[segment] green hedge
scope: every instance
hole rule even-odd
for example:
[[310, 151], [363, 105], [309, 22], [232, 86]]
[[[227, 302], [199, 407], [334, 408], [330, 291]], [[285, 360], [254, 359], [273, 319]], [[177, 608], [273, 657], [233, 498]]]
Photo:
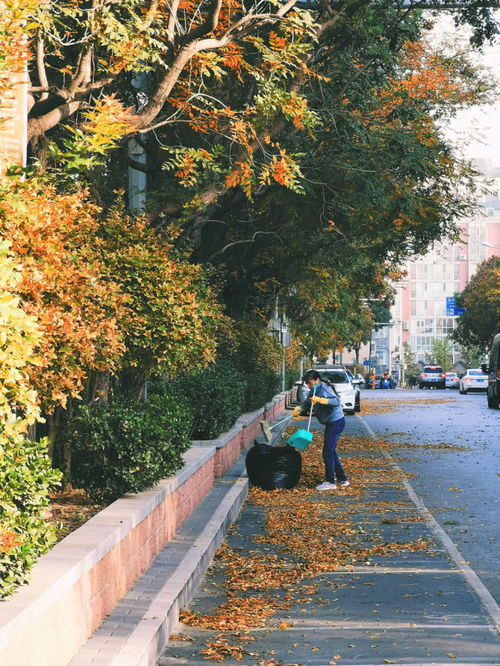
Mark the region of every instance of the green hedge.
[[74, 485], [85, 489], [94, 500], [108, 503], [128, 492], [139, 492], [152, 486], [161, 479], [176, 472], [182, 465], [182, 453], [189, 448], [191, 439], [213, 439], [231, 428], [241, 414], [263, 407], [281, 388], [281, 377], [271, 370], [243, 373], [231, 360], [220, 360], [204, 371], [167, 380], [157, 378], [148, 382], [148, 398], [144, 403], [118, 399], [108, 406], [80, 407], [68, 423], [65, 432], [72, 450], [72, 480]]
[[57, 486], [61, 476], [59, 472], [51, 468], [51, 463], [47, 453], [47, 438], [37, 442], [28, 441], [20, 437], [4, 437], [0, 449], [1, 462], [0, 469], [0, 597], [11, 595], [19, 585], [26, 582], [29, 571], [40, 555], [48, 551], [55, 540], [54, 529], [46, 520], [46, 513], [49, 500], [49, 493]]
[[112, 501], [129, 492], [139, 492], [155, 485], [159, 480], [176, 472], [183, 465], [182, 454], [190, 445], [191, 416], [189, 406], [182, 397], [164, 392], [151, 395], [147, 402], [122, 401], [118, 400], [110, 405], [91, 408], [81, 407], [68, 424], [67, 433], [73, 451], [72, 466], [72, 479], [75, 486], [83, 488], [97, 501]]
[[176, 391], [188, 401], [193, 424], [191, 433], [192, 439], [212, 439], [231, 428], [239, 416], [246, 411], [245, 406], [245, 396], [246, 386], [245, 377], [230, 361], [219, 361], [207, 369], [194, 375], [178, 377], [174, 384]]
[[272, 370], [266, 371], [261, 370], [245, 376], [246, 381], [245, 400], [245, 412], [253, 411], [263, 406], [273, 398], [281, 390], [281, 376], [276, 373]]

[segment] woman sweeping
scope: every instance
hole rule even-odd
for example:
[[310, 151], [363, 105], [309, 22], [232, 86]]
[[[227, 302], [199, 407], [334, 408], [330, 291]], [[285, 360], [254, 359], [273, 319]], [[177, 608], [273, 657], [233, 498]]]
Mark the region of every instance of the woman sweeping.
[[334, 388], [321, 380], [319, 372], [311, 370], [304, 375], [303, 380], [307, 385], [310, 391], [308, 396], [300, 406], [294, 407], [293, 416], [308, 415], [312, 402], [313, 406], [313, 413], [321, 424], [325, 425], [323, 453], [325, 468], [325, 480], [315, 489], [319, 491], [337, 490], [336, 479], [341, 486], [346, 487], [350, 485], [337, 452], [337, 445], [340, 435], [345, 427], [345, 419], [340, 400]]

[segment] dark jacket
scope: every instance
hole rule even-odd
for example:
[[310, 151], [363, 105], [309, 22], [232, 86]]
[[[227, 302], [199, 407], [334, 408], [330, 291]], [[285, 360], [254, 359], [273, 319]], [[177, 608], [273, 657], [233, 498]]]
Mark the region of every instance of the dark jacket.
[[311, 404], [310, 399], [313, 395], [328, 399], [328, 405], [313, 403], [313, 414], [321, 424], [325, 425], [338, 420], [344, 417], [344, 413], [341, 404], [340, 399], [332, 388], [324, 382], [320, 382], [316, 387], [315, 392], [311, 390], [307, 398], [301, 405], [301, 414], [309, 416]]

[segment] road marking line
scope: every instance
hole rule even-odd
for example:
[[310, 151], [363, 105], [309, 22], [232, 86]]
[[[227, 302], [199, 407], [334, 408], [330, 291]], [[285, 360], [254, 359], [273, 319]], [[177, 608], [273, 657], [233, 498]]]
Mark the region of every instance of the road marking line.
[[[491, 619], [496, 632], [500, 634], [500, 608], [491, 594], [474, 570], [465, 562], [465, 559], [450, 538], [446, 532], [439, 524], [417, 494], [406, 478], [402, 482], [414, 504], [420, 511], [431, 529], [441, 542], [459, 570], [461, 571], [467, 582], [479, 598]], [[357, 415], [371, 436], [375, 441], [379, 441], [379, 438], [363, 417]], [[389, 460], [392, 466], [397, 470], [404, 474], [402, 468], [395, 462], [390, 454], [381, 449], [382, 455]]]
[[[374, 623], [363, 621], [328, 621], [328, 623], [319, 621], [317, 625], [300, 624], [306, 620], [286, 616], [286, 622], [288, 625], [285, 631], [327, 631], [333, 628], [354, 629], [360, 629], [372, 631], [393, 629], [397, 630], [406, 629], [443, 629], [457, 631], [472, 631], [483, 630], [491, 632], [491, 624], [455, 624], [443, 622], [439, 623], [387, 622], [382, 622]], [[255, 627], [244, 629], [249, 633], [256, 632], [256, 633], [273, 631], [273, 628], [267, 627]]]
[[458, 569], [447, 569], [408, 567], [394, 567], [374, 566], [366, 565], [368, 566], [344, 567], [327, 572], [322, 572], [321, 575], [351, 574], [381, 574], [379, 573], [390, 574], [406, 573], [417, 574], [462, 574]]

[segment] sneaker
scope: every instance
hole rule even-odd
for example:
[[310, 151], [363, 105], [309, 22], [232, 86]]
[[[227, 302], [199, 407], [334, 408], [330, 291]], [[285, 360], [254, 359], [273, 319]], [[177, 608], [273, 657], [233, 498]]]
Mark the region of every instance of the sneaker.
[[340, 484], [342, 487], [346, 487], [350, 486], [350, 482], [347, 480], [343, 481], [341, 481]]
[[336, 484], [326, 481], [325, 481], [316, 487], [316, 490], [321, 491], [332, 490], [336, 490], [337, 488]]

